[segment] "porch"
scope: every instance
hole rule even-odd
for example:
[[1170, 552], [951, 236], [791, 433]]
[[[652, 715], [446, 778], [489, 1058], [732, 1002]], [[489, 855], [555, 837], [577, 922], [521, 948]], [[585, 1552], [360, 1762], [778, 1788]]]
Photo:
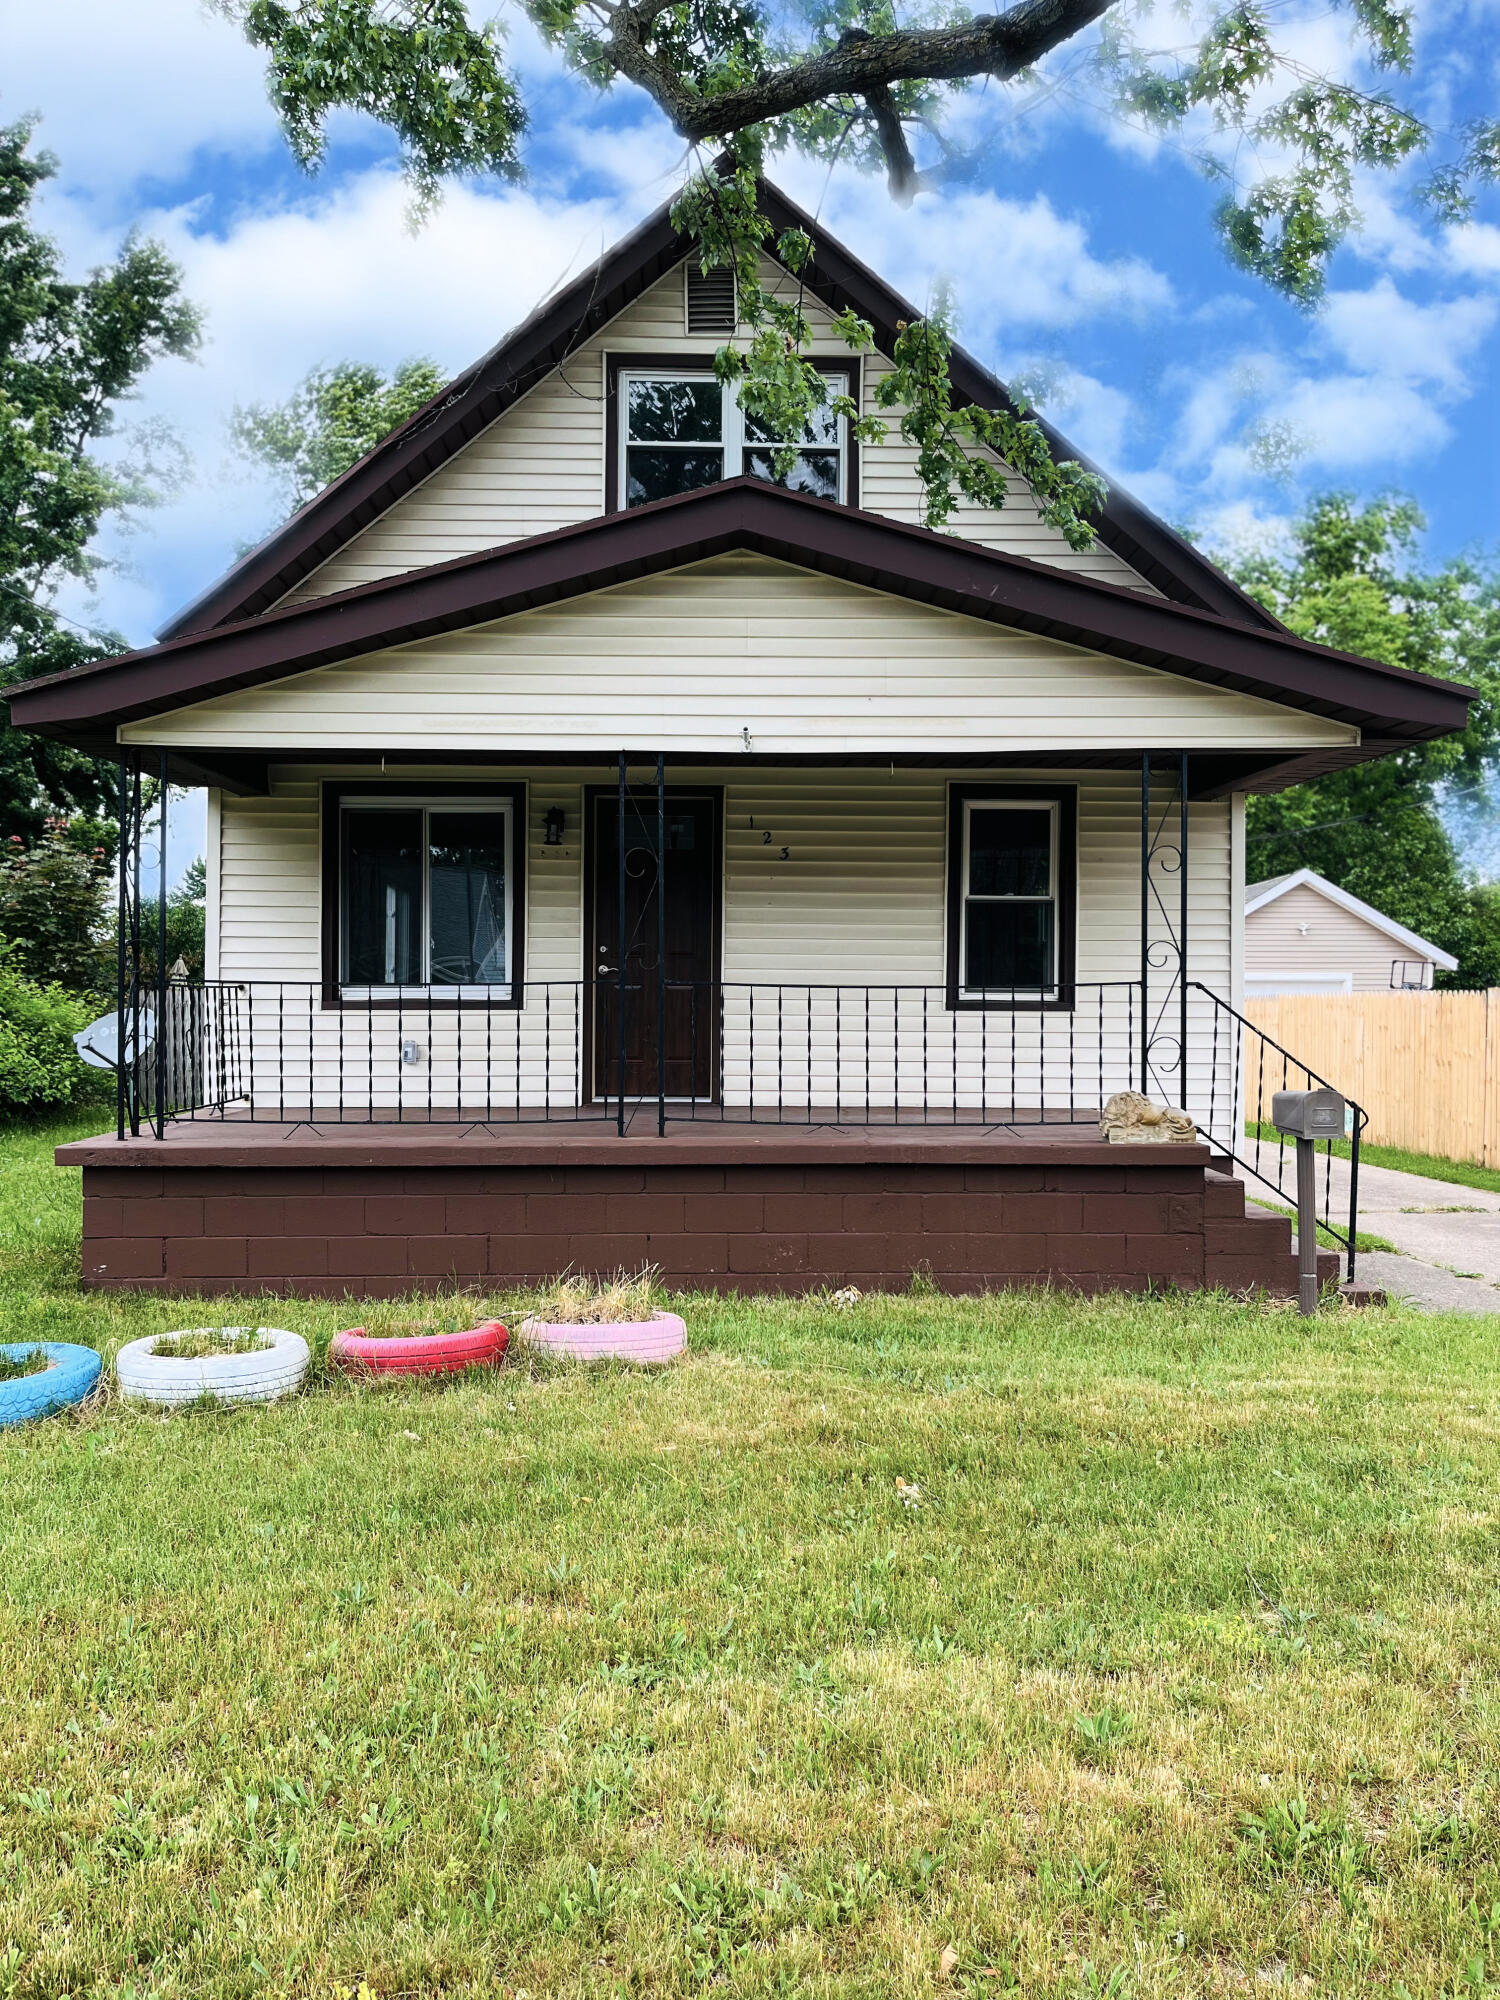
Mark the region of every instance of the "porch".
[[[121, 905], [121, 1063], [115, 1135], [59, 1154], [85, 1170], [87, 1283], [368, 1293], [654, 1263], [674, 1285], [904, 1287], [920, 1269], [950, 1291], [1049, 1281], [1087, 1290], [1155, 1285], [1293, 1288], [1286, 1221], [1247, 1214], [1231, 1163], [1290, 1194], [1287, 1158], [1245, 1135], [1246, 1102], [1314, 1079], [1188, 969], [1188, 949], [1219, 986], [1229, 982], [1234, 819], [1224, 800], [1197, 799], [1189, 757], [1149, 753], [1095, 768], [985, 774], [752, 769], [727, 785], [690, 770], [673, 786], [660, 756], [643, 787], [622, 755], [609, 787], [588, 770], [506, 769], [462, 779], [273, 770], [265, 795], [224, 802], [212, 865], [218, 976], [187, 986], [146, 968], [140, 778], [122, 770], [121, 795], [132, 834]], [[1101, 1106], [1124, 1089], [1188, 1109], [1207, 1144], [1111, 1149], [1098, 1138]], [[915, 977], [857, 982], [849, 965], [880, 954]], [[1324, 1177], [1324, 1220], [1341, 1242], [1350, 1234]], [[418, 848], [411, 868], [391, 846], [391, 828]]]
[[562, 1271], [656, 1266], [673, 1289], [801, 1292], [820, 1286], [904, 1290], [917, 1272], [952, 1293], [1045, 1283], [1083, 1292], [1161, 1288], [1295, 1291], [1296, 1271], [1286, 1219], [1246, 1212], [1243, 1188], [1208, 1145], [1107, 1146], [1093, 1121], [1059, 1116], [1012, 1124], [891, 1122], [878, 1126], [711, 1124], [668, 1115], [662, 1132], [654, 1105], [627, 1108], [624, 1135], [604, 1120], [459, 1127], [413, 1119], [337, 1127], [237, 1119], [167, 1122], [163, 1138], [103, 1136], [59, 1148], [58, 1161], [84, 1169], [84, 1282], [102, 1288], [377, 1296], [458, 1284], [494, 1289], [544, 1281]]

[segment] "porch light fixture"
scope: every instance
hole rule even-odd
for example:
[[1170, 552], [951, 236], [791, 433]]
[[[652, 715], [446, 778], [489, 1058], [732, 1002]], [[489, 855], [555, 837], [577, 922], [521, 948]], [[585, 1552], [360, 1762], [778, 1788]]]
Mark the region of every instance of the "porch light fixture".
[[544, 817], [544, 844], [548, 847], [559, 847], [562, 843], [565, 827], [565, 811], [560, 805], [549, 808]]

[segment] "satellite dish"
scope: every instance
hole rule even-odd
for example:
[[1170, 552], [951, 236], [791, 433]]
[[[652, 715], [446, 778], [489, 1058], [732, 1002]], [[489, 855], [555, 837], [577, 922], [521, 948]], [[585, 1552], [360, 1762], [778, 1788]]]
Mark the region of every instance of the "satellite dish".
[[[73, 1040], [82, 1062], [91, 1067], [112, 1070], [118, 1069], [120, 1044], [119, 1017], [111, 1012], [74, 1035]], [[153, 1012], [142, 1008], [139, 1019], [139, 1049], [142, 1056], [148, 1051], [154, 1039], [155, 1026]], [[133, 1053], [135, 1043], [134, 1024], [127, 1019], [125, 1039], [128, 1053]]]

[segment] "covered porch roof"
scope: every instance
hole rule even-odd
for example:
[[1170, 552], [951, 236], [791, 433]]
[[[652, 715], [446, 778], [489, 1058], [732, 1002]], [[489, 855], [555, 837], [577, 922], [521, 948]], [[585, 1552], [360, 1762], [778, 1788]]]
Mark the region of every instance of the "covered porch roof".
[[[97, 755], [121, 755], [120, 730], [207, 699], [545, 606], [729, 553], [748, 552], [977, 620], [1033, 633], [1348, 725], [1360, 740], [1288, 755], [1286, 748], [1204, 753], [1194, 762], [1193, 789], [1200, 795], [1236, 789], [1269, 790], [1465, 727], [1473, 694], [1464, 687], [1118, 587], [869, 513], [743, 478], [146, 648], [18, 687], [9, 693], [13, 722]], [[170, 774], [180, 781], [260, 791], [273, 755], [197, 746], [170, 752]], [[1058, 751], [1053, 761], [1134, 764], [1139, 748], [1114, 753]], [[398, 743], [376, 753], [399, 761], [432, 754]], [[980, 763], [1039, 762], [1033, 746], [1011, 758], [986, 754]], [[906, 759], [894, 743], [868, 760]], [[632, 754], [655, 754], [656, 744], [622, 744]], [[346, 747], [331, 741], [316, 753], [326, 761]], [[493, 743], [463, 759], [503, 754]], [[157, 756], [137, 738], [136, 756]]]

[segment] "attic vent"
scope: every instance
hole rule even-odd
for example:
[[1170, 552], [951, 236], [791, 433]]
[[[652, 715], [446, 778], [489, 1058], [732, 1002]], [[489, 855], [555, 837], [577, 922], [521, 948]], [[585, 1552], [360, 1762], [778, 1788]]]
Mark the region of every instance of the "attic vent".
[[688, 334], [733, 334], [737, 325], [735, 276], [731, 269], [715, 268], [705, 273], [691, 260], [686, 267], [686, 330]]

